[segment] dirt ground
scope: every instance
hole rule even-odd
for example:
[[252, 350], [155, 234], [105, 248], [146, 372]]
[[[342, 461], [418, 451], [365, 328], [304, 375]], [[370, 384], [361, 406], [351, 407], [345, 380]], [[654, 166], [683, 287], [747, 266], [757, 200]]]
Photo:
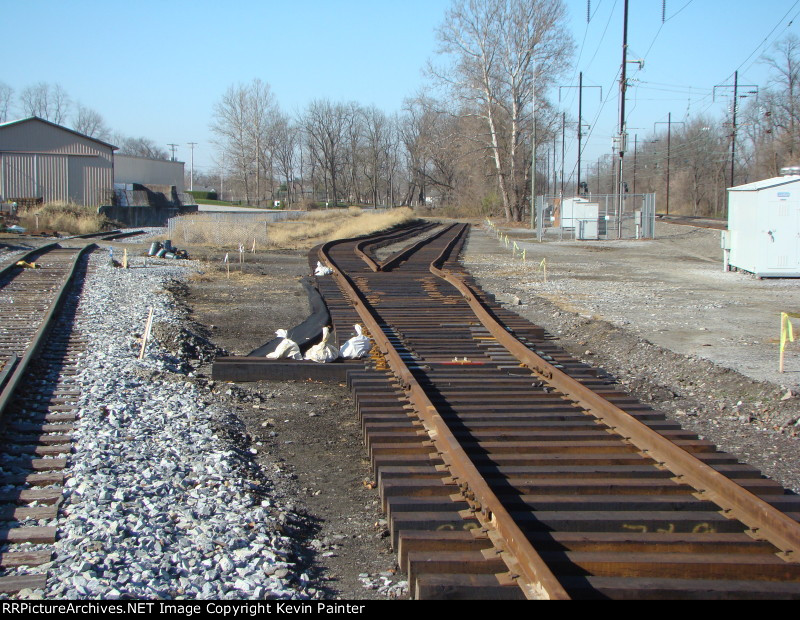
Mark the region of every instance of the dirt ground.
[[[301, 516], [301, 520], [286, 525], [305, 551], [308, 577], [317, 582], [326, 598], [365, 600], [403, 597], [403, 575], [396, 572], [396, 559], [388, 543], [388, 533], [371, 475], [352, 399], [344, 383], [280, 381], [234, 384], [210, 382], [210, 389], [227, 402], [240, 423], [238, 440], [246, 446], [263, 469], [283, 471], [276, 494], [288, 501], [288, 508]], [[293, 327], [308, 316], [309, 306], [300, 279], [310, 273], [306, 252], [269, 252], [246, 257], [244, 265], [234, 264], [229, 277], [215, 256], [194, 252], [192, 256], [211, 260], [204, 272], [190, 277], [185, 286], [175, 285], [173, 292], [187, 308], [191, 320], [204, 327], [211, 341], [231, 355], [244, 355], [273, 338], [276, 329]], [[199, 375], [210, 376], [210, 366], [198, 368]]]

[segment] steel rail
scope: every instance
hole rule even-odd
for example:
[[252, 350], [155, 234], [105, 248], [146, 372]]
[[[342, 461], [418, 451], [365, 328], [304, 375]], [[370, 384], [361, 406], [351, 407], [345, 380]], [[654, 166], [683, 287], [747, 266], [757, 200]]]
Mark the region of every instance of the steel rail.
[[37, 255], [42, 254], [56, 247], [60, 247], [58, 242], [53, 242], [33, 249], [21, 255], [16, 257], [9, 263], [0, 269], [0, 279], [10, 274], [11, 271], [18, 267], [17, 263], [21, 261], [28, 262]]
[[443, 228], [443, 229], [414, 243], [408, 247], [396, 253], [380, 263], [378, 266], [378, 271], [389, 271], [395, 268], [399, 263], [408, 258], [415, 253], [421, 248], [445, 234], [449, 228]]
[[391, 369], [399, 379], [408, 398], [415, 408], [433, 444], [440, 453], [465, 498], [474, 509], [476, 518], [496, 535], [490, 537], [502, 553], [502, 558], [513, 574], [517, 575], [517, 582], [527, 598], [544, 598], [554, 600], [565, 600], [570, 598], [564, 588], [532, 545], [524, 533], [472, 462], [411, 371], [385, 335], [374, 315], [371, 305], [349, 276], [340, 270], [334, 259], [330, 255], [330, 248], [353, 239], [330, 241], [319, 248], [319, 259], [332, 269], [334, 278], [349, 297]]
[[[432, 224], [412, 224], [412, 225], [392, 230], [377, 237], [373, 236], [367, 238], [356, 245], [354, 253], [362, 259], [370, 268], [374, 273], [383, 270], [386, 261], [378, 263], [367, 251], [367, 248], [377, 248], [401, 241], [405, 239], [419, 234], [435, 226]], [[396, 260], [398, 255], [396, 254], [387, 260]]]
[[[0, 395], [0, 420], [4, 412], [16, 389], [23, 377], [27, 368], [43, 346], [53, 326], [54, 318], [66, 299], [68, 292], [81, 257], [86, 253], [97, 248], [96, 244], [92, 243], [85, 246], [76, 253], [60, 287], [55, 294], [52, 302], [43, 316], [39, 327], [33, 336], [22, 358], [18, 360], [15, 367], [3, 386]], [[45, 248], [52, 249], [62, 246], [56, 244], [50, 244]], [[35, 251], [41, 253], [42, 247]]]
[[457, 240], [453, 240], [450, 245], [430, 268], [431, 273], [445, 280], [460, 292], [480, 321], [497, 341], [532, 371], [590, 414], [601, 420], [637, 448], [676, 474], [678, 480], [695, 488], [702, 496], [718, 505], [726, 516], [737, 519], [783, 551], [783, 559], [793, 563], [800, 563], [800, 524], [727, 477], [716, 471], [711, 467], [576, 380], [538, 355], [515, 337], [496, 321], [471, 287], [452, 272], [442, 269], [443, 256], [452, 249]]

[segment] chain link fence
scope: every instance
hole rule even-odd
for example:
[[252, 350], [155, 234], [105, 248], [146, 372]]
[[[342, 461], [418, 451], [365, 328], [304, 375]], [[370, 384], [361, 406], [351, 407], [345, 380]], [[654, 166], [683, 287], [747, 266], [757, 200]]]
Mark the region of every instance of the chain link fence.
[[565, 198], [551, 195], [536, 196], [536, 224], [538, 240], [551, 239], [565, 240], [654, 239], [655, 231], [655, 193], [649, 194], [607, 194]]
[[263, 248], [268, 245], [269, 227], [271, 223], [304, 217], [305, 211], [277, 211], [271, 212], [255, 211], [251, 212], [213, 212], [188, 214], [168, 219], [167, 230], [169, 238], [185, 245], [194, 244], [201, 244], [235, 248], [241, 245], [248, 250], [254, 247]]

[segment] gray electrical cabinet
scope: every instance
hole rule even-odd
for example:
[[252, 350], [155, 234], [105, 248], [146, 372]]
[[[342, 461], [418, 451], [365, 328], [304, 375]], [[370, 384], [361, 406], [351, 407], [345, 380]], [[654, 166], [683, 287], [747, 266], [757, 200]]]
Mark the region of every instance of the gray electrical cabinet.
[[729, 188], [728, 229], [723, 235], [722, 242], [727, 267], [752, 273], [758, 277], [800, 277], [800, 174], [782, 176]]

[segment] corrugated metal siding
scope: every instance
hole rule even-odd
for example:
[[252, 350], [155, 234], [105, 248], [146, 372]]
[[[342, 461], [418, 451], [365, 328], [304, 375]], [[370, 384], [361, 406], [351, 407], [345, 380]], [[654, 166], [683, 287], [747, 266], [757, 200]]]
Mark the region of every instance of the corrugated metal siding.
[[85, 205], [100, 205], [106, 200], [113, 187], [113, 153], [111, 147], [83, 137], [65, 129], [36, 120], [32, 120], [1, 127], [0, 137], [0, 194], [4, 199], [10, 197], [42, 197], [46, 202], [68, 200]]
[[93, 163], [87, 163], [83, 168], [84, 204], [91, 205], [96, 205], [111, 204], [109, 201], [110, 195], [113, 190], [113, 169], [100, 163], [100, 161], [93, 157]]
[[67, 156], [43, 155], [37, 155], [37, 169], [39, 188], [38, 196], [41, 196], [45, 202], [62, 201], [67, 201], [68, 195]]
[[36, 156], [2, 153], [2, 189], [2, 199], [21, 197], [33, 197], [37, 196], [36, 179]]
[[9, 151], [30, 152], [54, 154], [72, 154], [104, 157], [111, 160], [112, 151], [110, 147], [62, 128], [32, 118], [32, 120], [5, 126], [0, 129], [0, 151]]

